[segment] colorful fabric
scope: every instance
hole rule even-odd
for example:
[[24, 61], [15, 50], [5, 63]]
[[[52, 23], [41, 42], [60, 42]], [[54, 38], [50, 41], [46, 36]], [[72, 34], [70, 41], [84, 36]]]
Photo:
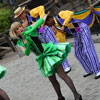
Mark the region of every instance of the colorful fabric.
[[31, 11], [30, 9], [30, 14], [33, 18], [37, 18], [39, 15], [40, 19], [41, 17], [42, 19], [45, 14], [44, 6], [39, 6], [35, 8], [34, 7]]
[[59, 15], [60, 18], [64, 20], [63, 25], [66, 26], [67, 26], [67, 25], [70, 21], [71, 20], [73, 15], [74, 15], [74, 12], [67, 10], [63, 11], [60, 11], [58, 15]]
[[[98, 74], [96, 73], [100, 72], [100, 66], [98, 57], [96, 53], [92, 38], [91, 37], [90, 29], [89, 28], [87, 24], [80, 22], [80, 20], [73, 19], [69, 22], [71, 23], [74, 24], [72, 23], [76, 23], [80, 26], [78, 26], [79, 30], [77, 32], [76, 28], [77, 24], [74, 28], [76, 31], [75, 33], [75, 31], [71, 31], [71, 26], [70, 28], [66, 27], [65, 26], [65, 31], [68, 32], [74, 36], [74, 41], [75, 55], [76, 57], [79, 61], [84, 69], [87, 73], [93, 72], [94, 74]], [[62, 25], [64, 21], [62, 20], [64, 19], [59, 18], [59, 20], [58, 24], [60, 25], [60, 24]]]
[[[19, 47], [22, 46], [27, 48], [24, 50], [24, 54], [28, 56], [30, 53], [31, 47], [32, 49], [31, 43], [33, 45], [35, 50], [37, 53], [37, 54], [41, 54], [41, 52], [37, 46], [37, 44], [32, 40], [30, 36], [34, 37], [38, 37], [38, 34], [36, 30], [43, 22], [43, 19], [39, 19], [35, 24], [34, 27], [30, 26], [26, 28], [28, 29], [24, 30], [26, 31], [22, 33], [23, 37], [28, 41], [26, 42], [28, 43], [24, 44], [22, 39], [19, 39], [17, 43], [17, 44]], [[25, 47], [25, 45], [26, 45], [26, 46]], [[28, 46], [27, 47], [27, 45], [28, 45]]]
[[28, 13], [26, 13], [26, 17], [28, 21], [28, 25], [32, 25], [35, 21], [36, 23], [36, 18], [34, 18]]
[[[43, 43], [42, 44], [44, 51], [41, 53], [39, 48], [36, 43], [32, 40], [31, 35], [31, 34], [34, 34], [34, 32], [36, 29], [36, 28], [40, 27], [38, 26], [42, 24], [42, 22], [40, 18], [36, 23], [31, 29], [29, 28], [28, 27], [26, 31], [22, 33], [23, 37], [27, 40], [26, 47], [25, 51], [26, 50], [29, 50], [25, 52], [28, 52], [27, 56], [28, 54], [29, 56], [30, 50], [30, 46], [32, 45], [36, 51], [37, 51], [38, 55], [36, 59], [37, 62], [40, 70], [45, 77], [53, 75], [55, 72], [56, 67], [64, 61], [71, 49], [70, 43], [57, 44], [55, 45], [51, 42], [47, 44]], [[36, 35], [32, 35], [34, 38], [37, 38]], [[36, 24], [39, 23], [39, 25]], [[41, 45], [40, 43], [39, 45]]]
[[[77, 33], [77, 32], [80, 32], [80, 21], [77, 20], [76, 19], [71, 19], [70, 22], [67, 24], [67, 26], [65, 26], [65, 31], [69, 32], [69, 33]], [[58, 16], [55, 17], [54, 21], [55, 21], [56, 24], [54, 24], [58, 26], [59, 25], [61, 27], [63, 25], [64, 21], [63, 19]], [[57, 24], [58, 24], [58, 25]]]
[[[39, 29], [40, 33], [43, 35], [41, 35], [39, 36], [40, 38], [44, 43], [49, 43], [51, 40], [53, 43], [58, 43], [58, 41], [55, 39], [55, 37], [54, 37], [54, 33], [51, 31], [51, 28], [48, 28], [46, 27], [44, 29], [45, 32], [43, 32], [43, 30], [42, 29]], [[42, 19], [43, 15], [45, 15], [44, 6], [40, 6], [38, 7], [40, 9], [35, 8], [31, 10], [31, 13], [30, 13], [32, 17], [29, 16], [28, 21], [32, 23], [32, 20], [34, 20], [37, 21], [41, 17]], [[64, 69], [66, 69], [67, 67], [70, 67], [70, 64], [68, 63], [67, 59], [65, 59], [65, 61], [62, 64]], [[47, 33], [47, 34], [44, 34], [44, 33]], [[42, 39], [41, 36], [42, 36]], [[42, 33], [43, 32], [43, 34]], [[48, 34], [48, 33], [50, 33]]]
[[58, 43], [62, 43], [66, 42], [66, 37], [65, 33], [63, 33], [58, 30], [57, 31], [55, 35], [56, 39], [60, 42]]
[[24, 37], [28, 35], [30, 35], [34, 37], [38, 37], [38, 33], [36, 29], [40, 26], [42, 25], [44, 20], [42, 19], [41, 19], [37, 20], [37, 21], [34, 25], [34, 27], [30, 26], [28, 26], [26, 30], [24, 30], [26, 31], [21, 34], [24, 36]]
[[[40, 31], [39, 36], [40, 40], [44, 42], [42, 43], [50, 43], [48, 42], [52, 41], [54, 45], [55, 44], [59, 43], [55, 37], [55, 35], [51, 28], [47, 26], [45, 26], [42, 34]], [[67, 59], [66, 58], [62, 64], [63, 68], [66, 69], [68, 67], [70, 67], [70, 64], [69, 64]]]
[[42, 41], [44, 42], [42, 43], [49, 43], [51, 40], [54, 44], [59, 43], [55, 37], [54, 33], [51, 28], [52, 27], [45, 26], [43, 32], [41, 32], [43, 33], [39, 32], [39, 36], [41, 40]]
[[4, 77], [6, 73], [6, 68], [0, 65], [0, 79]]
[[99, 72], [100, 72], [100, 68], [99, 59], [96, 53], [96, 52], [93, 41], [91, 35], [90, 29], [89, 28], [85, 23], [81, 23], [80, 30], [81, 28], [80, 33], [76, 33], [76, 35], [74, 35], [74, 41], [75, 55], [76, 57], [79, 61], [83, 67], [86, 73], [94, 72], [92, 73], [96, 74]]
[[74, 13], [74, 14], [73, 18], [81, 21], [85, 23], [91, 28], [93, 25], [96, 19], [97, 20], [99, 24], [100, 22], [100, 17], [99, 19], [100, 15], [100, 6], [97, 7], [90, 7], [90, 9], [84, 10], [83, 11]]
[[17, 46], [19, 47], [23, 46], [21, 47], [25, 47], [25, 44], [24, 44], [22, 39], [19, 38], [17, 42]]
[[44, 50], [44, 52], [36, 58], [37, 63], [38, 63], [39, 68], [41, 72], [45, 77], [50, 76], [54, 74], [56, 70], [56, 67], [60, 66], [58, 65], [62, 63], [67, 56], [71, 49], [71, 47], [70, 43], [59, 43], [54, 45], [52, 42], [48, 43], [49, 44], [42, 43]]

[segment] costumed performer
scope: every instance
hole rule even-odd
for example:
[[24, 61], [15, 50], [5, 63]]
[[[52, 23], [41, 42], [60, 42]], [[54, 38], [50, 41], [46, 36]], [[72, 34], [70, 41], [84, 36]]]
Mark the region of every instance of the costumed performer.
[[[13, 18], [17, 18], [20, 19], [22, 24], [25, 28], [29, 25], [30, 25], [35, 22], [40, 18], [42, 18], [45, 14], [44, 6], [39, 6], [35, 8], [34, 8], [31, 10], [25, 9], [25, 7], [19, 7], [14, 11], [15, 17]], [[50, 28], [47, 26], [46, 25], [43, 29], [43, 32], [42, 30], [40, 34], [39, 32], [39, 36], [44, 43], [49, 43], [51, 40], [54, 44], [58, 43], [57, 39], [55, 38], [54, 33], [51, 28]], [[67, 73], [71, 71], [70, 64], [69, 64], [67, 59], [66, 58], [62, 64], [65, 72]]]
[[57, 27], [60, 27], [60, 29], [62, 32], [66, 31], [64, 32], [68, 32], [74, 36], [74, 43], [75, 55], [79, 62], [80, 62], [86, 73], [82, 76], [86, 77], [92, 74], [92, 73], [95, 74], [95, 79], [96, 79], [100, 78], [100, 66], [99, 59], [96, 53], [93, 41], [91, 35], [90, 29], [89, 29], [88, 25], [87, 25], [84, 23], [80, 21], [78, 21], [73, 18], [73, 14], [75, 14], [71, 11], [67, 10], [64, 11], [60, 11], [57, 16], [53, 17], [48, 16], [47, 21], [46, 19], [46, 24], [49, 26], [53, 26], [51, 25], [55, 23], [56, 28]]
[[18, 42], [17, 43], [20, 48], [24, 53], [25, 55], [29, 55], [30, 54], [30, 50], [35, 54], [37, 55], [36, 61], [37, 61], [39, 68], [40, 72], [46, 77], [48, 77], [48, 78], [52, 84], [57, 94], [58, 98], [58, 100], [65, 100], [64, 96], [62, 94], [60, 89], [60, 85], [56, 78], [55, 73], [57, 73], [60, 78], [65, 81], [65, 82], [69, 87], [72, 91], [73, 95], [74, 93], [75, 100], [82, 100], [82, 99], [81, 95], [77, 92], [72, 81], [68, 75], [66, 75], [63, 69], [61, 64], [67, 56], [70, 51], [71, 47], [70, 49], [70, 44], [68, 43], [59, 43], [54, 45], [52, 42], [50, 42], [47, 44], [43, 43], [39, 40], [37, 31], [35, 30], [42, 24], [43, 24], [44, 19], [39, 19], [36, 23], [28, 27], [27, 28], [24, 33], [24, 29], [23, 27], [19, 22], [15, 22], [11, 25], [10, 34], [12, 36], [16, 36], [18, 38]]

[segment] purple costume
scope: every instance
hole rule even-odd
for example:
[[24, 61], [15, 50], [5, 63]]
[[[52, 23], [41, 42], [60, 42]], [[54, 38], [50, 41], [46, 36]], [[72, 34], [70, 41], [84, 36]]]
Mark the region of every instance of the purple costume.
[[[51, 40], [54, 44], [59, 43], [56, 39], [54, 35], [54, 33], [51, 29], [50, 27], [46, 26], [45, 27], [42, 33], [39, 34], [39, 36], [42, 41], [42, 42], [47, 43], [49, 43]], [[26, 13], [26, 14], [28, 20], [28, 24], [31, 25], [33, 21], [35, 21], [39, 19], [40, 18], [34, 18], [28, 13]], [[63, 68], [66, 69], [68, 67], [70, 67], [70, 65], [67, 60], [66, 58], [62, 64]]]
[[[71, 28], [65, 27], [65, 31], [66, 31], [73, 35], [74, 37], [74, 43], [75, 55], [76, 57], [79, 61], [83, 67], [86, 72], [86, 73], [90, 73], [92, 72], [97, 75], [99, 72], [100, 74], [100, 66], [98, 57], [95, 50], [94, 44], [92, 39], [90, 30], [88, 26], [89, 25], [85, 25], [87, 24], [81, 22], [74, 19], [73, 19], [69, 22], [73, 24], [74, 28]], [[57, 22], [58, 22], [58, 24], [62, 25], [63, 23], [65, 21], [58, 16], [55, 17]]]
[[[51, 40], [54, 44], [59, 43], [56, 38], [55, 39], [54, 33], [50, 27], [46, 26], [45, 25], [43, 32], [38, 34], [40, 35], [39, 36], [41, 40], [45, 43], [49, 43]], [[66, 58], [62, 64], [63, 68], [66, 69], [68, 67], [70, 67], [70, 65], [67, 60]]]

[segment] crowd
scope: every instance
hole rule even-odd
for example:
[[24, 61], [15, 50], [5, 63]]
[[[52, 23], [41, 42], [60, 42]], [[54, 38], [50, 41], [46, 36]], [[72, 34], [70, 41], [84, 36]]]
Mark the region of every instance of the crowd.
[[[99, 59], [96, 53], [93, 41], [91, 37], [91, 33], [89, 27], [84, 23], [80, 21], [73, 18], [74, 12], [67, 10], [63, 10], [58, 13], [58, 15], [54, 16], [50, 16], [50, 12], [49, 11], [46, 15], [45, 11], [44, 6], [39, 6], [30, 10], [29, 9], [25, 9], [25, 7], [18, 7], [14, 12], [15, 16], [14, 17], [19, 19], [19, 22], [16, 22], [12, 23], [10, 30], [10, 37], [18, 39], [17, 44], [18, 47], [23, 51], [25, 55], [29, 56], [30, 52], [34, 53], [37, 57], [36, 58], [40, 72], [43, 76], [48, 78], [52, 85], [57, 95], [58, 99], [59, 100], [65, 100], [65, 98], [62, 93], [60, 87], [60, 85], [56, 78], [56, 72], [60, 78], [68, 85], [72, 92], [75, 100], [82, 100], [82, 96], [81, 95], [76, 89], [73, 82], [69, 76], [66, 74], [71, 71], [71, 68], [69, 63], [66, 57], [67, 57], [69, 52], [71, 51], [71, 47], [70, 43], [66, 41], [66, 34], [68, 33], [74, 36], [74, 48], [75, 56], [82, 66], [86, 73], [82, 77], [86, 77], [93, 74], [96, 76], [93, 78], [97, 79], [100, 78], [100, 70]], [[8, 99], [1, 99], [4, 100], [10, 100]]]

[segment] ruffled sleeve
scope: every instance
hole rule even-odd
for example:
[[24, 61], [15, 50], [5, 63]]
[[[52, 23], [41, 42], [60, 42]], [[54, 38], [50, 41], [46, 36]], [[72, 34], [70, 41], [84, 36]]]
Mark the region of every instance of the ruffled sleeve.
[[60, 16], [60, 19], [61, 17], [64, 21], [63, 25], [66, 26], [67, 26], [67, 25], [70, 21], [71, 20], [73, 15], [74, 15], [74, 12], [67, 10], [63, 11], [60, 11], [58, 15]]
[[40, 16], [40, 19], [41, 17], [42, 19], [45, 14], [44, 6], [39, 6], [31, 10], [30, 11], [30, 15], [35, 18], [38, 18], [36, 17]]

